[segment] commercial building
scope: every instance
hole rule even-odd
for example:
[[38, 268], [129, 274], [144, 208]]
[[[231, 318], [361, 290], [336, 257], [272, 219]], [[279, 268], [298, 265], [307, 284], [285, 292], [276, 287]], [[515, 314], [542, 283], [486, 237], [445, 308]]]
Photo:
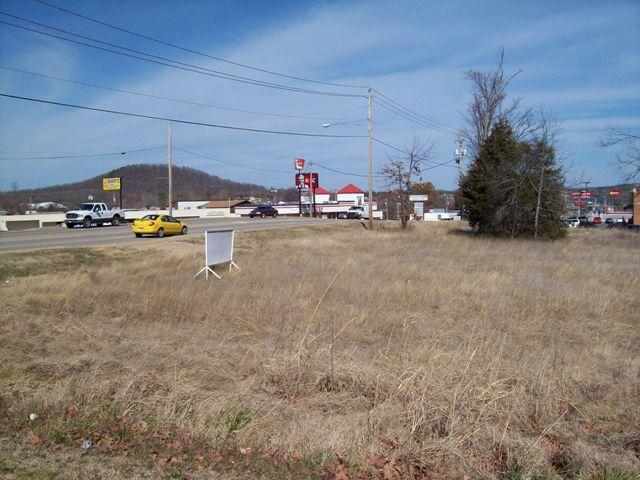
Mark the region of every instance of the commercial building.
[[338, 190], [336, 194], [336, 198], [338, 202], [355, 202], [355, 204], [359, 206], [364, 204], [365, 193], [360, 188], [353, 184], [349, 184]]

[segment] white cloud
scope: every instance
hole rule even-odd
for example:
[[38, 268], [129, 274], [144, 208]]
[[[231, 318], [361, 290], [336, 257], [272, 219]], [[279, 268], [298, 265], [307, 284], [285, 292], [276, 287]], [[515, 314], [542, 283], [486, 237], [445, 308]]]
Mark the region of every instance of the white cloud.
[[[597, 30], [607, 29], [618, 19], [621, 9], [608, 10], [600, 8], [557, 14], [534, 21], [523, 20], [502, 31], [486, 32], [485, 22], [463, 17], [461, 29], [443, 20], [448, 12], [441, 11], [432, 19], [411, 9], [399, 14], [385, 4], [364, 3], [353, 6], [317, 6], [296, 19], [280, 22], [241, 43], [207, 49], [213, 54], [310, 78], [331, 78], [339, 71], [375, 71], [383, 73], [334, 79], [340, 82], [371, 83], [400, 102], [446, 126], [458, 128], [470, 93], [463, 74], [470, 67], [491, 65], [503, 44], [509, 52], [529, 51], [523, 75], [513, 84], [529, 105], [551, 104], [560, 108], [553, 113], [561, 117], [565, 107], [581, 107], [585, 116], [598, 103], [638, 99], [635, 86], [613, 85], [605, 81], [588, 85], [529, 82], [529, 73], [538, 80], [552, 80], [557, 73], [546, 65], [555, 41]], [[0, 148], [13, 152], [99, 152], [164, 143], [166, 127], [165, 123], [26, 104], [14, 104], [2, 114], [4, 127], [0, 133]], [[130, 77], [117, 86], [107, 77], [94, 83], [245, 109], [289, 113], [350, 120], [366, 117], [366, 101], [290, 94], [159, 67], [143, 76]], [[340, 169], [361, 173], [366, 171], [366, 140], [325, 140], [245, 134], [199, 127], [175, 126], [175, 142], [231, 163], [235, 162], [263, 168], [291, 170], [291, 159], [299, 155]], [[247, 115], [80, 88], [54, 82], [45, 84], [53, 90], [23, 89], [12, 80], [20, 77], [1, 75], [2, 88], [49, 98], [76, 98], [95, 106], [201, 121], [273, 129], [361, 135], [366, 133], [366, 125], [321, 129], [319, 120], [299, 120]], [[0, 164], [1, 189], [15, 178], [22, 184], [77, 180], [104, 171], [107, 161], [41, 163], [37, 171]], [[453, 133], [446, 129], [424, 130], [402, 121], [378, 105], [375, 110], [375, 136], [402, 147], [416, 134], [436, 141], [436, 162], [452, 158]], [[18, 60], [25, 68], [71, 78], [85, 78], [83, 67], [75, 62], [74, 48], [61, 48], [59, 42], [47, 44], [50, 51], [21, 56]], [[176, 151], [176, 159], [234, 179], [281, 186], [290, 183], [289, 175], [268, 174], [202, 162]], [[457, 175], [454, 169], [443, 168], [429, 172], [429, 180], [451, 189]], [[251, 76], [258, 74], [190, 55], [189, 61], [211, 68]], [[567, 136], [568, 148], [580, 143], [587, 123], [564, 123], [565, 129], [580, 130]], [[164, 161], [163, 150], [132, 156], [128, 161]], [[320, 171], [328, 186], [339, 186], [350, 179]], [[389, 152], [376, 145], [375, 164], [380, 166]], [[636, 62], [618, 65], [621, 75], [637, 66]], [[386, 72], [385, 67], [405, 64], [407, 68]], [[332, 89], [312, 84], [304, 85], [313, 89]], [[262, 77], [270, 81], [287, 82], [275, 77]], [[95, 52], [96, 64], [105, 54]], [[123, 58], [123, 69], [133, 64]], [[633, 123], [635, 117], [629, 115], [626, 121]]]

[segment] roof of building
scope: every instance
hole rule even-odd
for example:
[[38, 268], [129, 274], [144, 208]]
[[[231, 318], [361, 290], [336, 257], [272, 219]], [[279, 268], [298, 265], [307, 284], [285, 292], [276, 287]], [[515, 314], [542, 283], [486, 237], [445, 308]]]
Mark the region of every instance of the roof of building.
[[250, 200], [242, 199], [237, 200], [219, 200], [209, 201], [206, 205], [200, 208], [232, 208], [240, 205], [247, 204], [251, 204]]
[[360, 188], [353, 184], [348, 184], [341, 189], [336, 192], [339, 194], [364, 194], [364, 192]]
[[330, 192], [321, 186], [318, 186], [315, 190], [315, 194], [321, 194], [323, 195], [330, 194]]

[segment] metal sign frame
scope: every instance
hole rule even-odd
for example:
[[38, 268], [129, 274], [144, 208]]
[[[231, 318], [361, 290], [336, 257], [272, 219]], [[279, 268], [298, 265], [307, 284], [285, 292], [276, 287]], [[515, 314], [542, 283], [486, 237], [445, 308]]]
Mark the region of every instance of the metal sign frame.
[[[200, 269], [194, 276], [194, 278], [198, 277], [201, 273], [205, 272], [205, 279], [209, 279], [209, 274], [211, 274], [217, 278], [222, 280], [222, 276], [213, 270], [213, 266], [228, 263], [230, 272], [235, 267], [239, 272], [240, 268], [234, 261], [233, 256], [235, 237], [235, 231], [232, 229], [226, 229], [224, 230], [205, 230], [204, 234], [205, 240], [204, 246], [205, 248], [205, 266]], [[214, 238], [216, 234], [230, 234], [230, 239], [227, 241], [228, 247], [227, 251], [222, 253], [218, 252], [210, 252], [215, 242]]]

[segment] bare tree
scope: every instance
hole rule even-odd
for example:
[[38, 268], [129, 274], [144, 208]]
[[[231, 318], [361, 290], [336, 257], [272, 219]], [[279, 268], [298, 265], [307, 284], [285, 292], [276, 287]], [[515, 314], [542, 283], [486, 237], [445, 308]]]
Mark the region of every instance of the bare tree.
[[382, 170], [382, 175], [387, 178], [389, 186], [395, 194], [397, 201], [400, 206], [400, 215], [401, 224], [403, 229], [407, 227], [409, 216], [409, 195], [411, 191], [414, 179], [419, 176], [422, 170], [422, 165], [431, 159], [433, 145], [421, 142], [415, 137], [412, 144], [400, 158], [390, 158], [388, 163]]
[[[556, 121], [552, 119], [541, 110], [536, 125], [536, 131], [539, 133], [532, 143], [532, 158], [534, 162], [535, 168], [538, 172], [538, 184], [534, 188], [536, 192], [536, 205], [534, 223], [534, 238], [538, 238], [541, 211], [542, 207], [543, 192], [545, 188], [549, 188], [545, 183], [545, 177], [550, 174], [555, 175], [562, 176], [562, 170], [555, 167], [554, 162], [556, 154], [556, 135], [558, 131], [558, 125]], [[549, 187], [557, 189], [563, 184], [556, 182]], [[563, 191], [555, 192], [554, 198], [560, 198]], [[561, 209], [560, 205], [554, 205], [554, 208]]]
[[468, 108], [467, 121], [468, 126], [461, 131], [461, 135], [470, 146], [472, 156], [477, 155], [480, 146], [486, 141], [495, 125], [499, 120], [504, 119], [508, 121], [517, 139], [524, 140], [536, 134], [541, 127], [532, 108], [522, 108], [520, 98], [513, 99], [509, 104], [505, 105], [507, 98], [507, 89], [511, 82], [521, 71], [519, 70], [509, 76], [504, 70], [504, 50], [502, 50], [495, 70], [490, 72], [468, 71], [465, 75], [472, 84], [473, 98]]
[[623, 169], [629, 171], [626, 175], [626, 180], [631, 181], [640, 180], [640, 135], [634, 134], [618, 129], [610, 129], [606, 138], [601, 141], [601, 146], [605, 147], [624, 146], [624, 153], [617, 156], [618, 162]]

